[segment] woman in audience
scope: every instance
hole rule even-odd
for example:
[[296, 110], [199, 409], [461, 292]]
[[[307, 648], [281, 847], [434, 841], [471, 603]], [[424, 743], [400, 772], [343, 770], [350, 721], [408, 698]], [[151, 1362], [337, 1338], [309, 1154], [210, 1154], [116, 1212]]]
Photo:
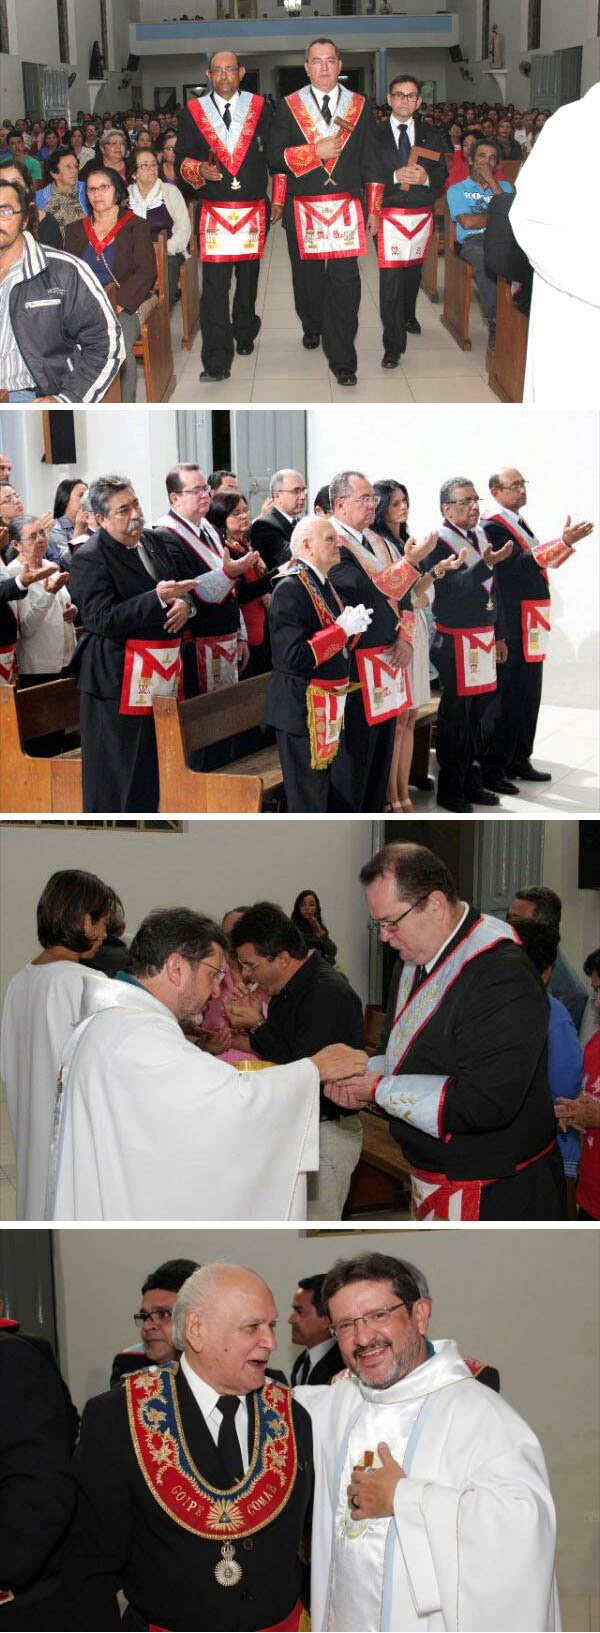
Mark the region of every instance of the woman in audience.
[[77, 870], [65, 870], [51, 875], [37, 905], [38, 940], [43, 950], [12, 979], [7, 990], [2, 1019], [0, 1070], [5, 1086], [17, 1164], [17, 1218], [40, 1220], [44, 1215], [53, 1115], [60, 1062], [64, 1047], [81, 1018], [86, 985], [107, 979], [87, 969], [80, 961], [83, 954], [94, 953], [103, 942], [113, 905], [114, 890], [93, 875]]
[[54, 524], [49, 534], [46, 553], [48, 559], [60, 562], [61, 554], [69, 544], [74, 531], [81, 499], [87, 488], [87, 484], [77, 477], [76, 479], [63, 479], [59, 484], [56, 491], [53, 510]]
[[85, 152], [83, 131], [81, 126], [76, 125], [72, 127], [69, 137], [68, 143], [77, 160], [79, 170], [88, 159], [94, 155], [92, 151], [84, 157]]
[[319, 898], [313, 890], [308, 889], [300, 892], [296, 899], [291, 915], [292, 920], [299, 930], [308, 948], [317, 950], [330, 964], [335, 965], [337, 953], [337, 946], [330, 937], [323, 921]]
[[89, 171], [86, 183], [86, 197], [90, 215], [66, 228], [65, 250], [86, 262], [104, 287], [114, 284], [116, 291], [115, 308], [121, 324], [126, 348], [126, 359], [121, 370], [121, 390], [123, 402], [135, 402], [137, 386], [137, 367], [133, 347], [141, 332], [141, 325], [155, 304], [156, 260], [148, 223], [137, 218], [130, 208], [127, 191], [120, 177], [110, 168], [96, 166]]
[[68, 147], [59, 147], [46, 163], [44, 169], [44, 186], [36, 192], [36, 203], [39, 210], [49, 212], [59, 224], [63, 247], [67, 227], [74, 221], [79, 220], [88, 213], [84, 184], [78, 179], [79, 169], [76, 155]]
[[[122, 131], [109, 127], [100, 134], [97, 144], [101, 167], [107, 167], [117, 173], [123, 183], [127, 186], [129, 178], [127, 167], [127, 141]], [[87, 184], [92, 167], [98, 162], [95, 155], [92, 160], [84, 166], [81, 172], [81, 179]]]
[[507, 117], [501, 117], [498, 122], [496, 140], [500, 153], [500, 157], [510, 161], [515, 160], [521, 160], [523, 156], [521, 148], [514, 138], [511, 120]]
[[[264, 673], [270, 666], [266, 620], [266, 609], [274, 575], [262, 562], [259, 566], [249, 569], [242, 578], [237, 578], [238, 598], [246, 626], [250, 658], [247, 674]], [[243, 556], [251, 547], [249, 538], [250, 516], [247, 501], [241, 493], [230, 490], [219, 490], [212, 499], [207, 518], [218, 531], [222, 541], [233, 556]]]
[[55, 217], [44, 211], [39, 211], [36, 202], [36, 184], [25, 164], [13, 159], [10, 152], [6, 161], [0, 155], [0, 175], [6, 182], [13, 182], [22, 187], [26, 193], [29, 208], [26, 229], [42, 244], [49, 247], [61, 249], [63, 245], [61, 229]]
[[[416, 614], [413, 653], [408, 669], [408, 683], [412, 706], [397, 717], [395, 739], [388, 785], [388, 804], [391, 810], [409, 812], [413, 809], [409, 793], [409, 781], [414, 742], [414, 725], [418, 708], [430, 702], [429, 659], [429, 637], [425, 609], [431, 597], [432, 576], [423, 573], [410, 598]], [[373, 484], [378, 503], [372, 530], [381, 535], [391, 547], [397, 560], [404, 556], [414, 567], [435, 547], [436, 535], [432, 534], [418, 547], [410, 537], [407, 522], [409, 507], [408, 491], [403, 483], [392, 480], [382, 480]]]
[[178, 187], [160, 178], [158, 156], [153, 152], [136, 149], [131, 160], [132, 180], [129, 189], [130, 205], [136, 215], [147, 222], [153, 241], [165, 230], [167, 234], [168, 270], [168, 290], [169, 308], [173, 307], [177, 295], [180, 269], [188, 255], [188, 246], [191, 234], [191, 224], [186, 203]]
[[[76, 643], [74, 627], [77, 614], [66, 587], [66, 575], [58, 572], [52, 578], [31, 585], [26, 598], [19, 606], [19, 629], [16, 652], [19, 686], [31, 686], [60, 678], [66, 674], [74, 654]], [[9, 525], [9, 538], [15, 553], [6, 570], [16, 578], [22, 565], [36, 570], [48, 562], [46, 533], [40, 518], [21, 516]], [[34, 752], [32, 743], [27, 746]]]

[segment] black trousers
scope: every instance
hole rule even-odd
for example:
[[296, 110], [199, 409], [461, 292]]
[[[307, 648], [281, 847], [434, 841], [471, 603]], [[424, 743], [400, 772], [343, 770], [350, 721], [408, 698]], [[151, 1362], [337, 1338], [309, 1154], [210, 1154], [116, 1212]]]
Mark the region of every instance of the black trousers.
[[318, 771], [311, 768], [310, 740], [307, 735], [298, 735], [276, 729], [276, 740], [283, 773], [285, 795], [288, 812], [326, 812], [329, 807], [331, 768]]
[[332, 809], [342, 812], [381, 811], [384, 805], [395, 732], [395, 718], [372, 727], [367, 724], [360, 692], [351, 692], [346, 699], [344, 723], [340, 746], [331, 770], [332, 794]]
[[305, 333], [321, 334], [324, 352], [333, 370], [345, 368], [355, 371], [357, 366], [357, 356], [354, 343], [358, 327], [358, 318], [361, 295], [361, 282], [356, 256], [337, 259], [303, 260], [299, 251], [294, 218], [285, 225], [291, 266], [295, 309]]
[[484, 773], [509, 775], [525, 762], [529, 761], [533, 751], [542, 692], [544, 662], [526, 663], [523, 654], [520, 628], [510, 629], [508, 640], [508, 661], [497, 668], [498, 689], [491, 702], [486, 721], [486, 740], [482, 766]]
[[[261, 324], [255, 310], [260, 267], [260, 259], [246, 261], [218, 263], [202, 262], [202, 290], [200, 304], [200, 319], [202, 338], [202, 360], [204, 368], [211, 373], [230, 368], [234, 355], [234, 343], [247, 345], [254, 341], [259, 332]], [[230, 312], [230, 287], [235, 272], [233, 307]]]
[[383, 339], [384, 349], [399, 356], [404, 353], [406, 346], [406, 321], [414, 319], [416, 314], [416, 302], [421, 281], [422, 267], [421, 263], [404, 267], [380, 268], [380, 312], [383, 328]]
[[560, 1153], [555, 1143], [548, 1154], [508, 1178], [498, 1180], [481, 1190], [480, 1221], [497, 1220], [554, 1220], [566, 1218], [566, 1184]]
[[157, 812], [159, 802], [159, 780], [153, 716], [128, 716], [119, 714], [119, 699], [98, 697], [81, 691], [80, 707], [83, 789], [83, 807], [85, 812]]
[[485, 729], [489, 713], [491, 693], [485, 693], [468, 698], [457, 696], [453, 637], [436, 633], [431, 648], [431, 659], [438, 672], [442, 688], [436, 728], [436, 753], [439, 769], [437, 794], [441, 800], [464, 801], [473, 798], [483, 785], [478, 763], [484, 754]]

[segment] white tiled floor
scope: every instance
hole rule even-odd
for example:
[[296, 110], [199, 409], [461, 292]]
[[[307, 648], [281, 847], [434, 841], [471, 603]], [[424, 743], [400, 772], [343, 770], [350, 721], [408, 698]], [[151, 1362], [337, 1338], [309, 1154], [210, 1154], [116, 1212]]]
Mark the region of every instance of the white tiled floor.
[[[521, 783], [521, 795], [502, 796], [500, 805], [490, 815], [508, 813], [520, 816], [575, 816], [580, 813], [597, 813], [600, 809], [599, 753], [600, 749], [598, 717], [595, 711], [542, 704], [540, 712], [533, 762], [537, 769], [552, 772], [552, 783]], [[434, 795], [410, 790], [415, 811], [436, 813]], [[435, 756], [432, 755], [431, 774], [435, 775]], [[483, 808], [478, 807], [477, 816], [485, 815]]]
[[[433, 306], [425, 294], [419, 295], [418, 316], [423, 330], [421, 337], [409, 337], [407, 350], [399, 368], [390, 372], [381, 368], [382, 342], [378, 303], [378, 266], [373, 246], [360, 263], [363, 286], [357, 347], [359, 364], [357, 388], [339, 388], [321, 349], [308, 353], [302, 346], [301, 326], [294, 312], [287, 243], [280, 224], [269, 234], [261, 268], [257, 308], [263, 324], [252, 356], [234, 359], [230, 380], [220, 384], [200, 385], [201, 341], [199, 333], [189, 354], [181, 349], [181, 309], [178, 305], [171, 316], [176, 382], [172, 403], [195, 402], [212, 406], [234, 403], [361, 402], [466, 402], [473, 403], [498, 402], [487, 383], [485, 368], [487, 333], [475, 296], [471, 308], [472, 352], [462, 352], [440, 323], [441, 305]], [[144, 399], [143, 370], [138, 367], [138, 402]], [[443, 260], [439, 280], [443, 286]]]

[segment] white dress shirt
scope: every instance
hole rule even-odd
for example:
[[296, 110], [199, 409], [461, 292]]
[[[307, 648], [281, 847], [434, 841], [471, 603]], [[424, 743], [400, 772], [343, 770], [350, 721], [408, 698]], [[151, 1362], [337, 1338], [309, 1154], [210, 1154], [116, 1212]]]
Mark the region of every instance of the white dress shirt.
[[293, 558], [300, 561], [314, 573], [318, 578], [320, 582], [324, 585], [326, 581], [325, 575], [316, 567], [314, 563], [300, 555], [298, 555]]
[[[193, 1370], [184, 1355], [181, 1359], [181, 1369], [192, 1392], [215, 1444], [218, 1444], [218, 1438], [223, 1416], [216, 1404], [220, 1394]], [[242, 1395], [234, 1421], [242, 1457], [244, 1472], [249, 1468], [248, 1444], [248, 1411], [246, 1397]]]
[[312, 86], [311, 88], [313, 96], [318, 103], [319, 111], [322, 112], [323, 99], [327, 95], [329, 99], [329, 110], [333, 119], [339, 101], [340, 89], [339, 82], [329, 91], [323, 91]]
[[228, 152], [232, 152], [237, 143], [243, 121], [243, 114], [240, 108], [240, 99], [239, 92], [237, 89], [231, 97], [226, 99], [215, 92], [212, 93], [213, 99], [222, 119], [228, 102], [231, 116], [231, 122], [228, 128], [224, 126], [221, 138]]
[[[413, 118], [405, 121], [401, 120], [392, 113], [390, 121], [396, 145], [398, 145], [398, 139], [399, 129], [401, 124], [405, 125], [408, 138], [410, 143], [411, 149], [414, 147], [416, 134], [415, 127], [415, 123]], [[426, 184], [421, 184], [429, 186], [429, 178], [427, 177]]]
[[468, 904], [461, 903], [463, 910], [461, 917], [441, 946], [430, 961], [423, 966], [427, 973], [435, 966], [445, 950], [464, 922], [469, 910]]

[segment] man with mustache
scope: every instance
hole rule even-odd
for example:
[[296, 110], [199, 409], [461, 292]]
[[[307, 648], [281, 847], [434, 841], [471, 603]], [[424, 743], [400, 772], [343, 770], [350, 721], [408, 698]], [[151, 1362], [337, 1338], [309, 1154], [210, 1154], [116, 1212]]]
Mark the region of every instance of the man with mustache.
[[336, 1262], [324, 1281], [322, 1297], [348, 1372], [332, 1386], [297, 1388], [294, 1395], [312, 1417], [315, 1448], [315, 1487], [312, 1556], [311, 1618], [315, 1628], [366, 1633], [381, 1629], [552, 1629], [560, 1627], [554, 1571], [555, 1516], [542, 1449], [530, 1428], [501, 1397], [477, 1384], [453, 1339], [428, 1340], [430, 1301], [422, 1296], [413, 1266], [380, 1252]]

